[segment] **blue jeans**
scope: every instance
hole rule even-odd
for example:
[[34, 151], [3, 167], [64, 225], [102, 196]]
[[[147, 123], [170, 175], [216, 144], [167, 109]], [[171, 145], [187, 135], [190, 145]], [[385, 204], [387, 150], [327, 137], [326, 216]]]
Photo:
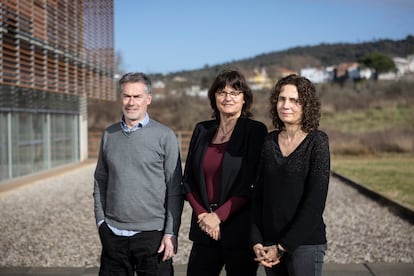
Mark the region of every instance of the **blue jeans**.
[[288, 252], [284, 254], [282, 258], [280, 263], [271, 268], [265, 268], [266, 274], [268, 276], [322, 276], [322, 271], [325, 253], [327, 248], [327, 244], [322, 244], [320, 245], [303, 245], [298, 247], [292, 252]]

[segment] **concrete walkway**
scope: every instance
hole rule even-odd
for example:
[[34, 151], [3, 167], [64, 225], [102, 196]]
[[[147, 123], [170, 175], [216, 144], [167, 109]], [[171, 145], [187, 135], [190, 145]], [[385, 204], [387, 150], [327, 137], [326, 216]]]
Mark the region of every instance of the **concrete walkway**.
[[[414, 276], [414, 264], [404, 263], [400, 263], [396, 264], [392, 263], [374, 263], [370, 264], [325, 264], [323, 276]], [[0, 276], [22, 276], [26, 275], [35, 276], [49, 276], [53, 275], [60, 276], [94, 276], [98, 275], [98, 268], [46, 268], [38, 267], [40, 268], [28, 267], [0, 267]], [[175, 265], [175, 276], [186, 276], [186, 265]], [[265, 276], [264, 270], [260, 266], [257, 276]], [[225, 272], [222, 272], [221, 276], [226, 276]]]

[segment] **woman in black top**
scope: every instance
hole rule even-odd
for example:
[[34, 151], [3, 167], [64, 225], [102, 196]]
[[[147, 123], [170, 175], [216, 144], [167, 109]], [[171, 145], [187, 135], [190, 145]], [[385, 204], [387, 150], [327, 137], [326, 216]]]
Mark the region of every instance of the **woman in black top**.
[[327, 135], [318, 129], [320, 116], [320, 103], [316, 96], [315, 86], [308, 79], [295, 75], [290, 75], [277, 82], [271, 94], [271, 114], [275, 130], [268, 134], [265, 140], [259, 165], [258, 176], [253, 205], [252, 243], [257, 262], [265, 266], [266, 275], [321, 275], [326, 246], [326, 237], [325, 226], [322, 215], [325, 207], [330, 173], [330, 155]]

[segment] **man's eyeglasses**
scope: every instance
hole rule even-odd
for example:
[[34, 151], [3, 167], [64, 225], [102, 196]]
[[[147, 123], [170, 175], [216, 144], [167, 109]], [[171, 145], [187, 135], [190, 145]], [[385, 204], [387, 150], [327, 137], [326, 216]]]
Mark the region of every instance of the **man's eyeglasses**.
[[238, 96], [243, 92], [241, 91], [234, 90], [227, 92], [223, 90], [220, 91], [217, 91], [216, 94], [219, 98], [220, 97], [224, 98], [228, 95], [232, 98], [236, 98]]

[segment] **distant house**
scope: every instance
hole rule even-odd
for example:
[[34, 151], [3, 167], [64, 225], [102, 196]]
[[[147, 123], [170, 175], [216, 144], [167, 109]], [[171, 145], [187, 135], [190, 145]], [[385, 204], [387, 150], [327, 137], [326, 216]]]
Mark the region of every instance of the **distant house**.
[[378, 80], [395, 80], [399, 78], [396, 72], [384, 72], [386, 73], [382, 73], [378, 74]]
[[300, 70], [300, 75], [310, 80], [311, 82], [316, 83], [323, 83], [332, 81], [333, 77], [333, 73], [325, 68], [304, 68]]
[[409, 55], [407, 58], [408, 62], [409, 60], [409, 66], [408, 64], [409, 70], [409, 72], [414, 72], [414, 55]]
[[374, 70], [370, 68], [360, 68], [359, 72], [361, 80], [362, 79], [372, 79], [374, 75]]
[[351, 63], [342, 63], [337, 66], [336, 67], [334, 71], [334, 80], [336, 81], [353, 80], [357, 80], [361, 79], [360, 72], [360, 68], [359, 63], [353, 62], [349, 62]]
[[406, 58], [396, 57], [392, 58], [396, 68], [396, 70], [395, 71], [385, 72], [378, 75], [378, 79], [381, 80], [395, 80], [399, 79], [406, 74], [410, 72], [411, 72], [410, 67], [410, 66], [414, 66], [412, 64], [413, 61], [410, 62], [410, 60]]
[[189, 96], [207, 97], [208, 95], [208, 90], [206, 89], [201, 89], [199, 85], [194, 85], [190, 87], [186, 89], [185, 89], [184, 93]]
[[393, 60], [397, 70], [397, 75], [400, 77], [408, 73], [414, 72], [414, 56], [408, 56], [407, 58], [395, 57]]
[[165, 83], [164, 82], [160, 80], [157, 80], [153, 82], [152, 86], [153, 88], [162, 89], [166, 87]]
[[167, 92], [166, 88], [166, 84], [163, 81], [159, 80], [155, 80], [152, 85], [152, 94], [155, 99], [164, 98], [166, 97]]
[[174, 82], [187, 82], [187, 79], [183, 77], [179, 76], [175, 76], [173, 79]]
[[273, 82], [268, 76], [267, 72], [265, 68], [260, 69], [262, 70], [256, 69], [255, 68], [253, 72], [254, 73], [249, 76], [247, 76], [247, 81], [249, 84], [252, 90], [256, 90], [269, 89], [273, 86]]

